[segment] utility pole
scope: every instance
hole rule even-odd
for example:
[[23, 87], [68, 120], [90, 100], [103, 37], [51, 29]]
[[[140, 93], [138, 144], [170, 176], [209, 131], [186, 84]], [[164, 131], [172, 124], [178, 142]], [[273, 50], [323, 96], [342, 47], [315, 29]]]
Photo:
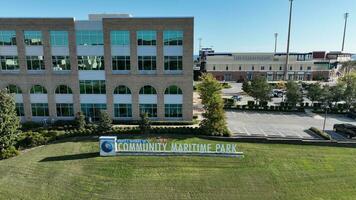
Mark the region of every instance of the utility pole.
[[274, 53], [276, 54], [277, 47], [278, 33], [276, 33], [274, 34], [275, 38], [275, 44]]
[[286, 63], [284, 73], [284, 79], [287, 80], [288, 80], [288, 72], [289, 56], [290, 40], [290, 34], [291, 26], [292, 10], [293, 4], [293, 0], [288, 0], [290, 1], [290, 5], [289, 20], [288, 32], [287, 45], [286, 59]]
[[343, 53], [344, 49], [345, 40], [346, 32], [347, 22], [349, 15], [349, 13], [345, 13], [344, 16], [345, 21], [344, 28], [343, 38], [342, 45], [342, 50], [341, 50]]

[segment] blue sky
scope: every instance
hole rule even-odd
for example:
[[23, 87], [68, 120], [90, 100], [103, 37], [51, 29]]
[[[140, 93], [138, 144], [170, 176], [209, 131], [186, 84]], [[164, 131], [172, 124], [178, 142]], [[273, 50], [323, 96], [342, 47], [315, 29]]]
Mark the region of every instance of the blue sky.
[[[278, 51], [286, 51], [286, 42], [289, 2], [288, 0], [1, 0], [2, 7], [0, 17], [74, 17], [78, 19], [87, 19], [87, 13], [129, 13], [136, 17], [179, 16], [195, 16], [195, 53], [198, 48], [198, 38], [202, 38], [202, 44], [206, 47], [212, 46], [216, 51], [225, 52], [259, 51], [263, 52], [274, 51], [274, 33], [279, 32]], [[345, 50], [356, 53], [356, 0], [294, 0], [294, 8], [291, 41], [291, 51], [296, 52], [319, 50], [341, 50], [341, 45], [344, 21], [343, 12], [350, 12]]]

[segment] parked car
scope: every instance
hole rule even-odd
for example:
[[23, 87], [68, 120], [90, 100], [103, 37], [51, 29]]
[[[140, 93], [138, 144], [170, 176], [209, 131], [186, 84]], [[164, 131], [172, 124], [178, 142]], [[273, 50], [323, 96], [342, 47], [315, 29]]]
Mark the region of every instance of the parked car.
[[356, 126], [351, 124], [334, 124], [334, 128], [333, 128], [336, 132], [345, 134], [348, 138], [352, 138], [356, 136]]
[[241, 101], [242, 97], [243, 96], [235, 95], [231, 97], [233, 98], [232, 99], [236, 100], [237, 101]]
[[278, 89], [273, 89], [272, 92], [271, 96], [276, 97], [282, 97], [284, 95], [285, 91]]

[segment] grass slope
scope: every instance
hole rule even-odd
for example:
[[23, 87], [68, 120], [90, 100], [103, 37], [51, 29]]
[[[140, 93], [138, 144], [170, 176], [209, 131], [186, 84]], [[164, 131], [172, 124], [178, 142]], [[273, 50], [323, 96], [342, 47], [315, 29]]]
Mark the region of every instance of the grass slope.
[[[279, 199], [283, 200], [288, 199], [356, 199], [356, 149], [325, 147], [286, 145], [237, 143], [240, 150], [245, 152], [245, 158], [179, 157], [113, 157], [107, 158], [97, 157], [98, 145], [97, 140], [85, 140], [77, 141], [73, 140], [36, 148], [11, 159], [0, 161], [0, 199]], [[215, 142], [194, 138], [176, 139], [180, 142], [206, 142], [213, 143]]]

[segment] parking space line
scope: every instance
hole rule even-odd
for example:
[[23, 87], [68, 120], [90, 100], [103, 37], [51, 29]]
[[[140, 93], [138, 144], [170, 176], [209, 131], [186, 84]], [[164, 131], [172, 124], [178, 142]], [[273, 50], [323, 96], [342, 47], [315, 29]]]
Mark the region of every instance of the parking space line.
[[263, 129], [258, 127], [258, 129], [262, 132], [265, 137], [269, 137], [268, 136]]
[[250, 136], [251, 135], [244, 126], [242, 128], [244, 129], [246, 134]]

